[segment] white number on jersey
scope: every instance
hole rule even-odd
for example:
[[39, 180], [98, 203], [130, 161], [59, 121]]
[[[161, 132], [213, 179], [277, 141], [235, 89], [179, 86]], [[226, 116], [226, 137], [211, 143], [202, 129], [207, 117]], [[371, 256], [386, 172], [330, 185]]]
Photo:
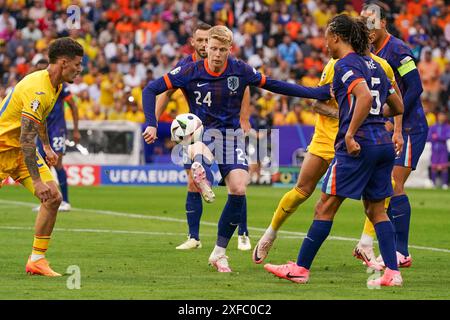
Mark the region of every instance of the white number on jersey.
[[198, 105], [207, 104], [209, 108], [210, 107], [211, 107], [212, 102], [211, 97], [211, 93], [209, 90], [203, 99], [203, 101], [201, 101], [202, 96], [200, 91], [194, 91], [194, 93], [196, 96], [196, 104]]
[[[380, 94], [378, 90], [370, 90], [371, 94], [375, 100], [376, 106], [371, 108], [370, 113], [370, 114], [375, 115], [379, 115], [381, 110], [381, 107]], [[371, 87], [373, 87], [377, 84], [379, 84], [381, 83], [380, 78], [376, 78], [372, 77], [371, 80]]]

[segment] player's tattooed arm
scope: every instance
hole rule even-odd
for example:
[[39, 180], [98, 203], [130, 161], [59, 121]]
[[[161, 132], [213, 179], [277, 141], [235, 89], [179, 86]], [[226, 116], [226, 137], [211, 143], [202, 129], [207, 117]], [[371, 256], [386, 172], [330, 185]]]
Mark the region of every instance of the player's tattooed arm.
[[35, 137], [39, 134], [40, 128], [39, 124], [26, 117], [22, 117], [21, 122], [21, 129], [20, 142], [22, 150], [24, 157], [24, 161], [28, 169], [30, 175], [33, 181], [40, 179], [39, 169], [36, 160], [36, 150]]
[[315, 101], [313, 104], [313, 110], [317, 113], [331, 118], [338, 119], [339, 117], [339, 113], [338, 109], [332, 107], [326, 104], [319, 101]]

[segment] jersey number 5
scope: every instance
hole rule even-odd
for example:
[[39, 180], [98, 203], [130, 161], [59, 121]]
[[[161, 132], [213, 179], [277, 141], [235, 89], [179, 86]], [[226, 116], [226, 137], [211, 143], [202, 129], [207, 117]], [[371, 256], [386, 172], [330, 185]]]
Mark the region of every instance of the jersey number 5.
[[211, 93], [209, 90], [201, 102], [202, 96], [202, 95], [200, 91], [194, 91], [194, 93], [196, 96], [196, 104], [198, 105], [207, 104], [209, 108], [210, 107], [211, 107], [212, 102], [211, 97]]
[[[381, 110], [381, 106], [380, 95], [379, 90], [370, 90], [373, 97], [376, 105], [375, 108], [372, 104], [372, 107], [370, 111], [370, 114], [375, 115], [379, 115]], [[376, 78], [372, 77], [371, 80], [371, 86], [372, 88], [376, 85], [381, 83], [380, 78]]]

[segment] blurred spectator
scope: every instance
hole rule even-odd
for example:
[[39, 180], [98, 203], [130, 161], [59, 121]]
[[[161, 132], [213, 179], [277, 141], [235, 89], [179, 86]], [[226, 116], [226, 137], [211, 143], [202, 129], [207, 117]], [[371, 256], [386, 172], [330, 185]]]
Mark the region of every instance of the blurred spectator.
[[288, 113], [285, 120], [285, 124], [290, 125], [300, 124], [309, 125], [315, 125], [316, 119], [316, 115], [312, 112], [308, 110], [305, 109], [300, 101], [297, 101], [294, 105], [294, 106], [293, 110]]
[[263, 117], [265, 117], [272, 113], [274, 109], [277, 102], [276, 98], [272, 92], [268, 91], [264, 91], [263, 95], [256, 102], [258, 106], [259, 112], [259, 114]]
[[144, 123], [145, 121], [145, 116], [142, 110], [139, 110], [138, 104], [137, 103], [133, 97], [134, 96], [128, 96], [126, 100], [127, 111], [126, 111], [125, 115], [125, 119], [128, 121], [140, 123]]
[[447, 139], [450, 139], [450, 127], [448, 124], [448, 114], [442, 111], [438, 113], [437, 122], [436, 124], [430, 127], [429, 132], [428, 140], [432, 143], [431, 166], [431, 177], [434, 185], [437, 186], [437, 179], [440, 174], [442, 189], [448, 189], [448, 159], [449, 155], [447, 145]]
[[439, 97], [440, 85], [440, 73], [439, 66], [436, 61], [432, 60], [431, 50], [425, 53], [425, 59], [419, 62], [418, 67], [421, 77], [423, 88], [422, 99], [426, 102], [437, 103]]
[[114, 104], [114, 108], [110, 112], [108, 115], [108, 120], [114, 120], [112, 121], [121, 120], [126, 120], [126, 118], [123, 103], [122, 105], [122, 101], [116, 101]]
[[96, 121], [101, 121], [106, 120], [106, 114], [102, 111], [101, 107], [98, 103], [94, 103], [91, 109], [89, 110], [88, 111], [86, 117], [87, 120]]
[[295, 64], [296, 63], [299, 58], [300, 60], [302, 55], [300, 49], [297, 43], [293, 42], [292, 42], [291, 38], [287, 35], [286, 34], [283, 38], [283, 43], [278, 46], [279, 59], [280, 63], [283, 60], [287, 62], [291, 65]]

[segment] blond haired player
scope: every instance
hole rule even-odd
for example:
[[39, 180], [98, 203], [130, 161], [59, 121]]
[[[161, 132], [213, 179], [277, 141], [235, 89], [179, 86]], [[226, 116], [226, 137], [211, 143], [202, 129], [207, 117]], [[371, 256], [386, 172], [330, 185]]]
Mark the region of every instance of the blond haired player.
[[[326, 172], [335, 154], [334, 144], [338, 129], [338, 106], [335, 99], [331, 99], [324, 104], [320, 103], [316, 103], [315, 110], [319, 115], [314, 134], [301, 168], [296, 186], [285, 194], [280, 201], [275, 211], [270, 225], [258, 242], [253, 251], [253, 261], [258, 264], [262, 263], [267, 256], [276, 238], [278, 231], [289, 216], [295, 212], [300, 205], [309, 198], [314, 191], [318, 182]], [[323, 70], [319, 86], [332, 83], [334, 75], [334, 66], [338, 60], [331, 58]], [[393, 70], [385, 60], [375, 55], [369, 54], [373, 59], [380, 64], [394, 87], [398, 94], [399, 90], [396, 84]], [[393, 141], [397, 148], [403, 147], [403, 140], [401, 137], [401, 118], [395, 117], [395, 133], [393, 136]], [[376, 258], [371, 248], [371, 252], [363, 253], [366, 258], [364, 261], [370, 266], [376, 266]]]
[[[184, 242], [175, 248], [179, 250], [185, 250], [201, 248], [202, 246], [199, 233], [201, 216], [203, 212], [202, 198], [197, 187], [195, 186], [191, 170], [191, 164], [184, 165], [188, 177], [187, 186], [187, 194], [185, 206], [187, 222], [189, 230], [188, 239]], [[204, 60], [207, 56], [208, 33], [211, 28], [210, 24], [200, 23], [194, 28], [192, 37], [191, 44], [194, 49], [194, 53], [179, 61], [175, 67], [183, 66], [189, 63]], [[249, 131], [251, 127], [249, 120], [250, 114], [250, 91], [247, 86], [242, 102], [240, 119], [241, 127], [245, 132]], [[238, 249], [244, 251], [251, 250], [251, 246], [250, 239], [248, 235], [247, 221], [246, 217], [242, 217], [238, 230]], [[166, 107], [172, 94], [177, 90], [173, 89], [165, 92], [158, 96], [156, 103], [156, 117], [158, 120]], [[190, 107], [190, 111], [195, 110], [195, 106]]]
[[[204, 139], [206, 143], [210, 143], [207, 147], [214, 147], [214, 153], [222, 178], [228, 189], [228, 198], [218, 224], [218, 235], [215, 247], [209, 258], [209, 263], [220, 272], [231, 272], [226, 254], [226, 248], [236, 228], [247, 213], [246, 196], [246, 191], [248, 180], [248, 165], [243, 144], [242, 133], [239, 137], [241, 109], [242, 100], [247, 86], [258, 86], [273, 92], [293, 96], [326, 100], [330, 99], [329, 86], [314, 88], [308, 88], [267, 78], [259, 72], [245, 63], [230, 57], [233, 35], [229, 29], [223, 26], [215, 26], [209, 30], [207, 52], [207, 58], [202, 61], [193, 62], [176, 68], [163, 77], [149, 83], [143, 90], [143, 104], [148, 126], [143, 135], [146, 142], [151, 143], [155, 141], [157, 121], [155, 113], [155, 100], [157, 95], [173, 88], [180, 88], [184, 90], [192, 111], [202, 120], [206, 133], [210, 128], [220, 132], [224, 138], [222, 143], [214, 141]], [[201, 154], [193, 156], [194, 160], [192, 167], [194, 182], [198, 186], [205, 185], [206, 177], [213, 175], [208, 174], [211, 164], [201, 159]], [[237, 136], [229, 136], [225, 133], [229, 130], [238, 132]]]
[[50, 64], [48, 69], [35, 72], [22, 79], [4, 99], [0, 106], [0, 182], [9, 177], [19, 182], [42, 202], [35, 222], [35, 233], [32, 252], [26, 265], [26, 273], [48, 276], [61, 276], [50, 268], [45, 256], [56, 219], [57, 211], [62, 200], [58, 186], [50, 172], [49, 168], [36, 150], [35, 139], [38, 135], [43, 145], [47, 161], [51, 165], [56, 165], [58, 158], [57, 154], [51, 148], [47, 132], [46, 118], [52, 109], [61, 91], [63, 82], [72, 82], [82, 69], [81, 62], [84, 52], [80, 44], [69, 38], [60, 38], [51, 43], [49, 47], [49, 58]]

